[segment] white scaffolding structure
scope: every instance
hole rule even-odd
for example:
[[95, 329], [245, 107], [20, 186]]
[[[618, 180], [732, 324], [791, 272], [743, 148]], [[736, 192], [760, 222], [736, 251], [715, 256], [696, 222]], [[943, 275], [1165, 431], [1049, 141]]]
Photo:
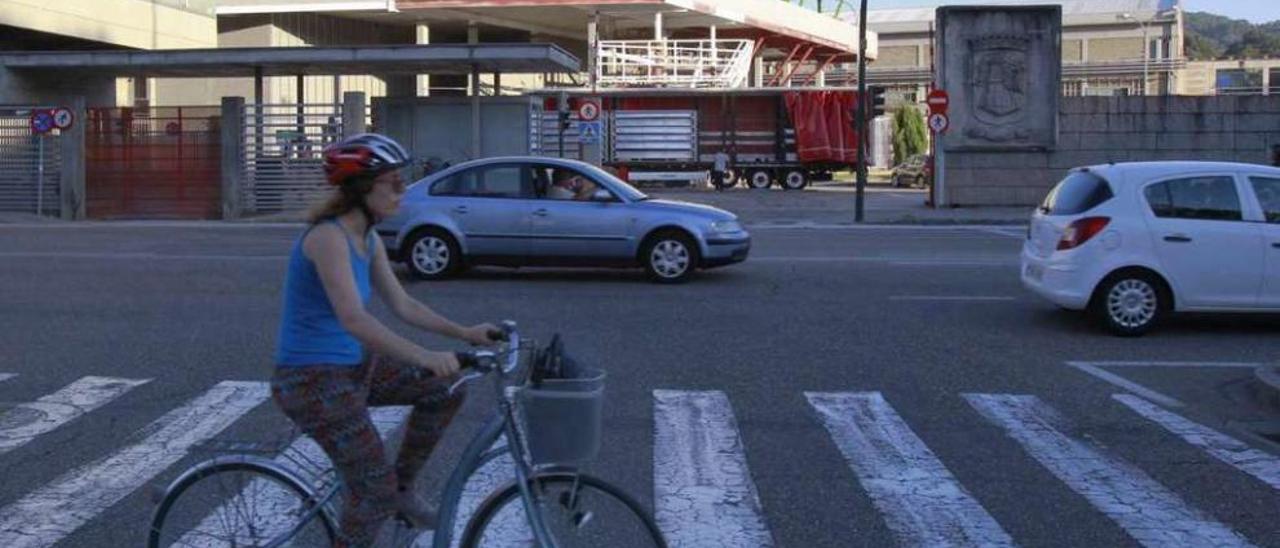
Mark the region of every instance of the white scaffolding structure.
[[754, 51], [754, 43], [749, 40], [665, 40], [599, 40], [597, 49], [596, 80], [600, 86], [633, 87], [728, 88], [746, 87]]

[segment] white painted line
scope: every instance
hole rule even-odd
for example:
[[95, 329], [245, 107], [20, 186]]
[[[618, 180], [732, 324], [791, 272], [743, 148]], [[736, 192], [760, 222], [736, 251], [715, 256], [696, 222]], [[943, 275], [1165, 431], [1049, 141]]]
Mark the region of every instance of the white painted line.
[[886, 264], [894, 266], [1016, 266], [1018, 261], [1008, 260], [956, 259], [924, 259], [893, 257], [861, 257], [839, 256], [755, 256], [748, 259], [749, 262], [818, 263], [828, 262], [835, 263], [851, 263]]
[[1083, 362], [1067, 362], [1068, 365], [1114, 385], [1167, 407], [1184, 407], [1183, 403], [1173, 398], [1160, 393], [1089, 363]]
[[163, 254], [148, 252], [115, 252], [111, 253], [93, 252], [0, 252], [0, 258], [30, 258], [91, 259], [176, 261], [189, 260], [238, 261], [263, 261], [280, 262], [288, 259], [288, 255], [243, 255]]
[[1163, 409], [1147, 401], [1128, 394], [1115, 394], [1111, 396], [1137, 413], [1158, 424], [1170, 432], [1182, 438], [1190, 444], [1208, 453], [1219, 460], [1255, 477], [1275, 489], [1280, 490], [1280, 459], [1269, 453], [1253, 448], [1238, 440]]
[[0, 382], [13, 378], [17, 376], [17, 374], [7, 373], [0, 373]]
[[142, 430], [146, 438], [109, 456], [73, 470], [0, 510], [0, 545], [9, 548], [30, 548], [51, 546], [76, 530], [144, 484], [153, 477], [183, 458], [191, 447], [219, 433], [269, 397], [269, 385], [261, 382], [224, 381], [180, 408], [174, 409]]
[[1020, 263], [1016, 260], [931, 260], [921, 259], [919, 260], [896, 260], [889, 263], [893, 266], [934, 267], [1017, 267]]
[[99, 230], [105, 228], [194, 228], [217, 229], [251, 229], [274, 228], [304, 228], [306, 223], [285, 221], [279, 222], [272, 222], [268, 221], [258, 222], [247, 221], [243, 222], [211, 221], [78, 221], [74, 222], [52, 222], [36, 223], [28, 222], [6, 223], [0, 222], [0, 232], [7, 228], [24, 229], [84, 229]]
[[903, 546], [1014, 546], [1014, 541], [965, 489], [896, 412], [879, 392], [847, 393], [805, 392], [806, 397], [857, 477]]
[[952, 301], [965, 302], [969, 301], [984, 302], [1000, 302], [1015, 301], [1017, 297], [1005, 296], [939, 296], [917, 295], [905, 295], [901, 296], [890, 296], [888, 300], [895, 301]]
[[148, 383], [150, 379], [141, 380], [105, 377], [86, 376], [51, 394], [42, 397], [33, 402], [21, 404], [0, 416], [0, 454], [4, 454], [29, 442], [38, 436], [49, 432], [120, 397], [134, 388]]
[[1000, 427], [1030, 455], [1060, 480], [1125, 530], [1140, 544], [1150, 547], [1179, 546], [1251, 546], [1247, 539], [1188, 504], [1135, 466], [1110, 456], [1083, 439], [1065, 434], [1070, 428], [1059, 414], [1034, 396], [999, 394], [964, 394], [965, 399], [987, 420]]
[[672, 547], [768, 547], [776, 544], [766, 523], [757, 491], [750, 474], [743, 445], [729, 400], [722, 391], [694, 391], [654, 390], [655, 433], [654, 462], [655, 516], [658, 526]]
[[1173, 361], [1092, 361], [1088, 362], [1075, 362], [1102, 367], [1157, 367], [1180, 368], [1255, 368], [1266, 364], [1253, 362], [1199, 362], [1187, 361], [1183, 362]]
[[1006, 227], [1002, 228], [990, 227], [971, 227], [971, 229], [980, 232], [1022, 240], [1026, 239], [1026, 228], [1024, 227], [1020, 229]]
[[[212, 548], [233, 545], [257, 546], [286, 532], [296, 523], [294, 519], [304, 511], [297, 496], [279, 483], [259, 477], [248, 484], [236, 495], [211, 512], [195, 527], [183, 535], [175, 545], [193, 548]], [[331, 462], [320, 446], [310, 437], [305, 435], [298, 438], [274, 460], [278, 464], [290, 468], [296, 467], [294, 458], [327, 466]], [[384, 441], [403, 423], [413, 408], [409, 406], [371, 407], [370, 412], [371, 421]], [[238, 530], [229, 538], [228, 528], [236, 524], [243, 528], [254, 526], [254, 530]], [[251, 509], [253, 513], [252, 521], [242, 514]]]

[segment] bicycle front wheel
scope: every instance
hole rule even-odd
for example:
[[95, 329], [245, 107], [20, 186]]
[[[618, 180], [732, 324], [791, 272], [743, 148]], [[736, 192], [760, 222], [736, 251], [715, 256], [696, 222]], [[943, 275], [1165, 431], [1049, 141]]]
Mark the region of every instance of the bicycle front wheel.
[[[559, 548], [613, 547], [666, 548], [666, 543], [651, 516], [632, 498], [619, 488], [593, 476], [564, 472], [538, 474], [529, 480], [529, 486], [536, 500], [535, 505]], [[526, 516], [518, 485], [513, 483], [491, 495], [480, 507], [469, 522], [462, 538], [461, 546], [469, 548], [514, 547], [529, 547], [537, 544]]]
[[301, 529], [289, 538], [284, 546], [331, 546], [335, 537], [335, 522], [326, 508], [312, 514], [318, 501], [309, 487], [295, 474], [269, 460], [251, 456], [229, 456], [216, 458], [193, 467], [173, 483], [156, 509], [148, 537], [148, 548], [189, 547], [261, 547], [278, 540], [300, 525]]

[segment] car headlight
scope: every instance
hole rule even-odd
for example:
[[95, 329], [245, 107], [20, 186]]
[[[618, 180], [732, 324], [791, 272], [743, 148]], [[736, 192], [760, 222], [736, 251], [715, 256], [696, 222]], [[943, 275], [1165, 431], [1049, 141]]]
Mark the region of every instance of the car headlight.
[[739, 232], [743, 230], [741, 225], [737, 221], [730, 220], [726, 221], [716, 221], [711, 223], [711, 231], [717, 233], [726, 233]]

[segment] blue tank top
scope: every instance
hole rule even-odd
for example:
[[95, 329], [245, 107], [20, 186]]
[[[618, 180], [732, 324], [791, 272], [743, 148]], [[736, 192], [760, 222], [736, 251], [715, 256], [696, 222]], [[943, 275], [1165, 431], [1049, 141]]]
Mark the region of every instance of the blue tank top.
[[[323, 364], [357, 366], [363, 361], [363, 347], [339, 322], [313, 262], [303, 252], [303, 242], [310, 228], [295, 243], [290, 256], [284, 289], [284, 301], [275, 363], [280, 367], [293, 367]], [[335, 220], [330, 219], [347, 237], [351, 265], [355, 283], [363, 305], [367, 306], [371, 291], [370, 280], [370, 258], [360, 255], [346, 230]], [[367, 238], [367, 249], [371, 256], [375, 243], [370, 232]]]

